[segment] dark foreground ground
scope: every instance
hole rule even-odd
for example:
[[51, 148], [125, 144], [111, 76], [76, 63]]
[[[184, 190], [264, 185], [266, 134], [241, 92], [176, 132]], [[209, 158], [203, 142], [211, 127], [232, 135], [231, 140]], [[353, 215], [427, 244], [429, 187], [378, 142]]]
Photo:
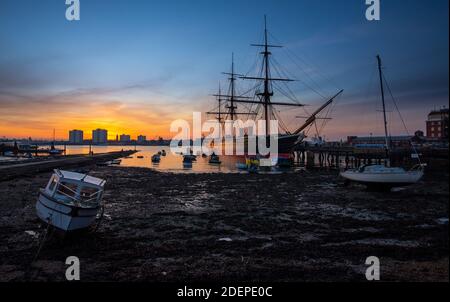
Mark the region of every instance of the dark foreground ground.
[[105, 219], [96, 233], [60, 239], [55, 233], [44, 246], [37, 260], [33, 262], [44, 229], [36, 218], [34, 207], [39, 187], [44, 187], [50, 175], [46, 173], [32, 177], [0, 182], [0, 281], [65, 281], [65, 257], [76, 256], [81, 260], [81, 281], [365, 281], [365, 259], [370, 256], [378, 256], [381, 262], [381, 278], [385, 281], [449, 281], [448, 184], [448, 173], [430, 175], [419, 185], [393, 193], [371, 193], [358, 186], [347, 187], [331, 172], [306, 172], [278, 175], [178, 175], [157, 173], [150, 170], [106, 167], [93, 169], [91, 175], [106, 178], [108, 182], [104, 199], [107, 203]]

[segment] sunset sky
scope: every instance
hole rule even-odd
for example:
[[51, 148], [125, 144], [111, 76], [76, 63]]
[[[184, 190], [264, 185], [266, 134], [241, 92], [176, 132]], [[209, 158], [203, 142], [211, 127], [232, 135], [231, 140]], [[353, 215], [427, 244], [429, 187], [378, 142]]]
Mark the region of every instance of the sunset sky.
[[[280, 114], [292, 130], [303, 121], [294, 117], [306, 115], [341, 88], [346, 90], [333, 108], [333, 119], [322, 132], [328, 139], [338, 139], [353, 135], [382, 134], [378, 81], [375, 72], [377, 53], [383, 57], [386, 75], [410, 131], [424, 129], [426, 116], [430, 110], [448, 105], [449, 93], [448, 0], [382, 0], [381, 22], [368, 22], [365, 18], [365, 0], [289, 0], [164, 0], [81, 0], [81, 21], [69, 22], [65, 19], [65, 0], [0, 0], [0, 137], [16, 137], [51, 138], [55, 128], [57, 139], [67, 139], [69, 129], [83, 129], [88, 139], [93, 128], [106, 128], [111, 140], [118, 134], [145, 135], [149, 138], [160, 136], [170, 139], [169, 124], [176, 119], [191, 119], [193, 110], [204, 112], [214, 108], [215, 102], [211, 94], [215, 93], [220, 81], [226, 87], [226, 78], [221, 72], [230, 70], [231, 52], [235, 53], [237, 72], [252, 74], [257, 50], [249, 44], [260, 42], [263, 26], [263, 15], [267, 14], [271, 39], [284, 45], [283, 49], [274, 49], [274, 57], [297, 81], [290, 87], [300, 101], [308, 105], [305, 110], [283, 110]], [[392, 105], [388, 104], [391, 134], [406, 134]], [[239, 91], [244, 92], [250, 83], [239, 83]], [[288, 101], [281, 95], [276, 95], [278, 101]]]

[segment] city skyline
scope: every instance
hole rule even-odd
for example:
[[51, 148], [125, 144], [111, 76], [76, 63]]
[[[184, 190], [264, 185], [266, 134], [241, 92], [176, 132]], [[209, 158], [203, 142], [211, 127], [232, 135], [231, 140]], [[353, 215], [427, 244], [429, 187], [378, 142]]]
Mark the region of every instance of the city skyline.
[[[283, 50], [274, 50], [274, 55], [298, 80], [292, 89], [302, 103], [308, 104], [307, 111], [311, 111], [324, 101], [310, 90], [309, 86], [329, 97], [337, 88], [346, 90], [334, 108], [333, 117], [322, 134], [334, 141], [352, 135], [382, 134], [378, 86], [373, 76], [376, 54], [382, 55], [386, 74], [410, 132], [425, 130], [426, 115], [432, 110], [448, 104], [448, 0], [402, 2], [397, 0], [383, 2], [381, 21], [369, 22], [365, 19], [365, 1], [354, 0], [343, 3], [334, 1], [261, 1], [228, 1], [170, 1], [163, 3], [108, 1], [107, 7], [101, 0], [83, 1], [80, 21], [68, 23], [64, 16], [65, 7], [62, 1], [40, 1], [38, 6], [31, 1], [4, 1], [0, 4], [0, 116], [0, 137], [47, 139], [52, 138], [54, 128], [58, 139], [66, 138], [69, 130], [78, 128], [86, 133], [98, 128], [108, 129], [108, 140], [124, 133], [139, 136], [171, 138], [170, 123], [177, 119], [191, 120], [193, 111], [207, 111], [215, 106], [214, 94], [220, 81], [225, 88], [226, 78], [220, 73], [229, 70], [233, 51], [238, 72], [249, 72], [255, 52], [249, 45], [258, 41], [263, 27], [263, 16], [267, 13], [271, 37], [305, 62], [298, 67], [283, 56]], [[388, 115], [392, 134], [406, 134], [395, 112]], [[294, 117], [306, 114], [299, 111], [294, 114], [281, 112], [291, 129], [302, 122]], [[334, 14], [323, 14], [324, 8]], [[309, 80], [304, 71], [311, 75], [313, 81]], [[239, 83], [242, 92], [246, 84]], [[284, 97], [278, 94], [277, 99], [283, 101]], [[393, 106], [389, 105], [388, 111], [393, 111]]]
[[[106, 141], [123, 141], [122, 137], [126, 136], [130, 138], [131, 141], [140, 141], [157, 140], [163, 138], [163, 139], [168, 139], [161, 136], [157, 135], [150, 136], [144, 135], [142, 131], [136, 133], [135, 131], [136, 135], [132, 135], [124, 133], [112, 133], [107, 129], [97, 128], [95, 129], [84, 130], [78, 129], [71, 129], [67, 131], [67, 135], [63, 135], [59, 137], [56, 134], [56, 129], [53, 129], [52, 132], [55, 136], [55, 140], [62, 141], [66, 140], [71, 141], [72, 132], [81, 132], [82, 141], [89, 141], [94, 139], [94, 131], [106, 131]], [[423, 127], [416, 129], [411, 132], [402, 134], [408, 136], [412, 136], [412, 134], [416, 132], [420, 132], [427, 133], [426, 137], [434, 138], [434, 135], [429, 135], [430, 131], [430, 116], [438, 116], [442, 117], [443, 111], [446, 116], [448, 120], [448, 114], [449, 108], [444, 105], [444, 106], [430, 110], [424, 120]], [[37, 141], [48, 140], [50, 138], [43, 138], [21, 137], [12, 137], [8, 138], [4, 136], [0, 138], [7, 139], [14, 139], [23, 140], [32, 139]], [[350, 137], [358, 135], [347, 135], [347, 137], [342, 137], [341, 140]], [[366, 134], [372, 136], [374, 135], [373, 131]], [[91, 135], [85, 136], [85, 133], [91, 133]], [[128, 133], [130, 131], [124, 131]], [[360, 135], [364, 137], [364, 134]], [[154, 139], [150, 138], [154, 136]], [[323, 137], [325, 140], [326, 136]]]
[[[89, 141], [93, 139], [93, 132], [97, 130], [102, 130], [107, 132], [107, 141], [115, 141], [119, 140], [123, 136], [129, 136], [132, 141], [137, 140], [135, 141], [144, 140], [157, 140], [161, 138], [161, 136], [154, 134], [156, 135], [148, 136], [141, 133], [143, 132], [137, 132], [136, 131], [137, 135], [132, 135], [124, 133], [117, 133], [111, 134], [109, 130], [99, 128], [95, 129], [90, 129], [86, 130], [76, 129], [64, 130], [66, 132], [58, 136], [55, 130], [55, 141], [71, 141], [71, 135], [81, 135], [81, 141]], [[53, 140], [53, 137], [36, 137], [34, 138], [30, 136], [26, 137], [10, 137], [2, 136], [0, 139], [21, 140], [27, 140], [31, 139], [37, 141], [49, 141]]]

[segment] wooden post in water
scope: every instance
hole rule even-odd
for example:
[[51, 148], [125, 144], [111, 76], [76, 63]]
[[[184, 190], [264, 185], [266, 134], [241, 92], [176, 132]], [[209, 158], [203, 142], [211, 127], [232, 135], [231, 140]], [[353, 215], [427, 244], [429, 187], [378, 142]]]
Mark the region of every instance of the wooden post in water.
[[306, 164], [307, 168], [313, 168], [315, 164], [315, 156], [313, 152], [309, 151], [307, 151], [306, 154]]

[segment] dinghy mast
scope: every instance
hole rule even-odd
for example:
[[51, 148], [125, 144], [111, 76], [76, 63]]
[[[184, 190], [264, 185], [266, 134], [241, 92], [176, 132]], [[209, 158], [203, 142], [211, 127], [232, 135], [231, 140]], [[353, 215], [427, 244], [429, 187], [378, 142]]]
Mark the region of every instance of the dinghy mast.
[[390, 153], [390, 147], [388, 129], [388, 124], [386, 114], [386, 107], [385, 102], [384, 87], [382, 69], [382, 64], [380, 55], [377, 55], [378, 68], [380, 81], [381, 94], [384, 123], [385, 135], [385, 147], [386, 157], [388, 160], [388, 165], [390, 165], [389, 161]]

